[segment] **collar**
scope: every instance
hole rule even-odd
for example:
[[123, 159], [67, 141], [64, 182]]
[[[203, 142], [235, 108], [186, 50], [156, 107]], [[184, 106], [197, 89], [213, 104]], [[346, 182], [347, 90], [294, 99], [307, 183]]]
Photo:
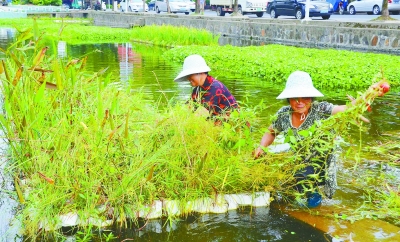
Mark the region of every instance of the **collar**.
[[208, 75], [207, 76], [205, 80], [203, 85], [198, 87], [202, 88], [204, 90], [208, 90], [211, 86], [215, 79], [212, 77]]

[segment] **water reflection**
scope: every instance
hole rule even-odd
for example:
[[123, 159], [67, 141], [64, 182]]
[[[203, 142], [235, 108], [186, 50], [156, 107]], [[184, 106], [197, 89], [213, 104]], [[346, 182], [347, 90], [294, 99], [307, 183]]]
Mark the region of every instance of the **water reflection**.
[[116, 44], [117, 48], [118, 57], [120, 70], [120, 81], [124, 83], [127, 83], [133, 72], [134, 67], [134, 62], [136, 62], [135, 64], [138, 64], [138, 68], [140, 68], [141, 60], [140, 55], [137, 54], [132, 51], [132, 47], [130, 43], [127, 43], [123, 44]]
[[59, 58], [63, 58], [67, 57], [67, 52], [66, 47], [67, 45], [65, 41], [59, 41], [57, 47], [57, 53]]
[[139, 227], [132, 226], [120, 232], [120, 239], [131, 239], [135, 241], [192, 241], [196, 242], [211, 241], [314, 241], [331, 241], [323, 233], [281, 212], [280, 210], [273, 207], [269, 208], [250, 208], [246, 207], [238, 210], [231, 210], [224, 214], [215, 214], [193, 215], [189, 216], [183, 221], [171, 223], [165, 220], [153, 220], [148, 223], [139, 231]]
[[[15, 39], [16, 31], [15, 29], [9, 28], [0, 28], [0, 48], [5, 49], [7, 49], [7, 46]], [[0, 53], [0, 60], [3, 56], [4, 58], [4, 55], [1, 51]]]
[[[14, 190], [13, 185], [13, 180], [11, 176], [7, 172], [7, 167], [9, 167], [9, 160], [7, 159], [8, 149], [7, 144], [4, 139], [0, 139], [0, 183], [1, 187], [0, 196], [0, 242], [17, 241], [22, 241], [22, 237], [18, 233], [20, 225], [16, 219], [14, 219], [15, 211], [18, 205], [15, 197], [13, 197], [6, 191], [10, 191]], [[4, 133], [0, 128], [0, 137], [4, 137]], [[3, 102], [1, 100], [0, 104], [1, 108], [3, 106]], [[3, 114], [2, 110], [0, 115], [4, 115]]]

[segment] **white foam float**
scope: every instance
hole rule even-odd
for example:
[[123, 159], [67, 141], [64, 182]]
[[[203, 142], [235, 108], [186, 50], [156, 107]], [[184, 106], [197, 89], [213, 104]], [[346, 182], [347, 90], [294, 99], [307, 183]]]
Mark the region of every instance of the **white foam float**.
[[[203, 214], [208, 213], [225, 213], [229, 210], [237, 209], [240, 206], [255, 206], [253, 207], [269, 206], [270, 202], [270, 192], [256, 192], [253, 194], [233, 194], [217, 195], [214, 199], [210, 198], [202, 198], [187, 202], [184, 207], [184, 213], [198, 212]], [[163, 200], [165, 201], [155, 200], [151, 206], [146, 206], [137, 213], [137, 217], [148, 219], [154, 219], [163, 217], [163, 212], [169, 216], [180, 216], [182, 213], [180, 201], [176, 200]], [[59, 216], [61, 222], [56, 227], [62, 227], [77, 226], [80, 222], [79, 216], [75, 213], [70, 212]], [[86, 222], [99, 227], [106, 227], [112, 225], [112, 220], [103, 220], [99, 218], [89, 218]], [[49, 230], [51, 229], [45, 221], [41, 221], [40, 227]]]
[[42, 220], [44, 221], [40, 221], [38, 226], [39, 228], [44, 230], [45, 231], [54, 231], [60, 229], [62, 227], [61, 224], [62, 223], [57, 223], [54, 227], [50, 227], [50, 223], [46, 220]]
[[256, 207], [269, 206], [270, 202], [270, 193], [268, 192], [258, 192], [254, 193], [253, 201], [252, 202], [252, 206]]
[[239, 206], [235, 199], [235, 196], [232, 196], [235, 194], [227, 194], [225, 195], [224, 196], [224, 197], [228, 205], [228, 210], [236, 210]]
[[208, 213], [210, 208], [212, 204], [212, 199], [210, 198], [202, 198], [192, 201], [188, 201], [186, 205], [185, 210], [188, 213], [194, 212], [203, 213]]
[[155, 200], [151, 206], [145, 206], [145, 208], [141, 210], [139, 210], [138, 215], [138, 217], [149, 219], [159, 218], [162, 217], [162, 207], [163, 209], [162, 202], [159, 200]]
[[91, 217], [87, 220], [87, 224], [91, 224], [97, 227], [108, 227], [112, 225], [113, 224], [113, 220], [104, 220], [100, 218], [95, 218]]
[[210, 213], [226, 213], [228, 210], [229, 205], [228, 203], [222, 195], [218, 194], [215, 199], [214, 199], [212, 204], [209, 210]]
[[251, 206], [252, 204], [252, 195], [250, 194], [230, 194], [231, 198], [236, 202], [238, 206]]
[[170, 216], [177, 216], [181, 215], [181, 211], [179, 205], [180, 204], [178, 200], [164, 200], [163, 203], [163, 208], [167, 215]]
[[70, 227], [75, 226], [79, 224], [79, 218], [78, 214], [70, 212], [66, 214], [64, 214], [59, 216], [61, 222], [61, 226], [64, 227]]

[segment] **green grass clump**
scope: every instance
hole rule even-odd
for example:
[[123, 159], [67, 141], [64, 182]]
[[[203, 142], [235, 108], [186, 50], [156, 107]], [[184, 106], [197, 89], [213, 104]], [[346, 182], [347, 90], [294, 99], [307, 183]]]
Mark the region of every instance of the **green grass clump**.
[[151, 26], [146, 26], [142, 28], [138, 28], [133, 31], [131, 37], [135, 40], [141, 40], [148, 41], [156, 45], [167, 46], [195, 45], [200, 45], [217, 46], [219, 36], [214, 36], [209, 32], [205, 30], [201, 30], [192, 28], [182, 27], [184, 26], [177, 27], [168, 25], [164, 25], [160, 26], [153, 25]]
[[0, 19], [0, 25], [5, 26], [13, 27], [23, 32], [23, 30], [30, 29], [36, 21], [38, 34], [46, 34], [47, 38], [54, 40], [63, 40], [70, 44], [99, 43], [120, 43], [134, 41], [139, 41], [151, 43], [156, 45], [167, 46], [198, 45], [217, 45], [219, 36], [214, 36], [207, 31], [184, 27], [160, 26], [147, 26], [140, 28], [124, 29], [99, 26], [93, 26], [90, 21], [83, 19], [38, 18], [38, 19], [29, 18], [25, 19], [13, 19], [12, 21], [8, 19]]
[[255, 77], [259, 77], [265, 81], [284, 85], [290, 73], [296, 70], [301, 70], [310, 73], [314, 84], [317, 88], [330, 89], [343, 89], [350, 90], [356, 88], [369, 86], [381, 76], [381, 67], [385, 76], [390, 83], [392, 87], [396, 88], [400, 86], [400, 73], [397, 66], [400, 66], [400, 57], [396, 56], [383, 54], [363, 53], [337, 50], [325, 50], [293, 47], [278, 45], [261, 46], [238, 47], [230, 46], [215, 47], [201, 46], [187, 46], [171, 49], [164, 53], [165, 58], [179, 63], [183, 63], [184, 58], [191, 54], [198, 54], [202, 55], [210, 66], [216, 71], [220, 73], [226, 72]]
[[1, 61], [0, 77], [4, 103], [4, 112], [0, 117], [0, 122], [9, 146], [8, 168], [15, 180], [15, 197], [22, 205], [17, 217], [22, 221], [25, 236], [32, 239], [43, 236], [41, 228], [51, 231], [57, 230], [61, 214], [78, 213], [83, 227], [90, 227], [90, 218], [105, 220], [110, 219], [123, 226], [128, 218], [136, 221], [138, 212], [156, 200], [180, 200], [182, 207], [187, 202], [195, 199], [229, 193], [267, 191], [278, 189], [292, 179], [292, 154], [272, 155], [263, 159], [254, 160], [251, 154], [260, 137], [250, 132], [245, 122], [256, 123], [255, 109], [243, 106], [240, 111], [231, 113], [229, 121], [215, 127], [214, 122], [190, 110], [186, 104], [180, 103], [172, 105], [173, 101], [162, 99], [157, 103], [145, 102], [141, 93], [133, 93], [128, 87], [112, 82], [104, 69], [91, 74], [85, 71], [86, 58], [64, 61], [48, 54], [55, 45], [43, 48], [35, 25], [33, 31], [18, 35], [17, 41], [4, 52], [8, 59]]

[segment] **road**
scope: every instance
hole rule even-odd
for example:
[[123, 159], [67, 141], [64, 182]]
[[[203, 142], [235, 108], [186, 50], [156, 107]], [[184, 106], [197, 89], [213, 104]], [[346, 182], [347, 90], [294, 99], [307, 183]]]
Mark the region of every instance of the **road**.
[[[311, 20], [320, 21], [329, 21], [350, 22], [367, 22], [372, 20], [378, 17], [377, 15], [369, 15], [360, 13], [355, 15], [346, 14], [340, 15], [336, 13], [334, 14], [333, 14], [329, 20], [324, 20], [320, 17], [311, 18], [313, 19]], [[215, 11], [207, 10], [205, 10], [204, 15], [207, 16], [217, 16]], [[9, 11], [10, 7], [0, 6], [0, 12], [3, 11]], [[281, 16], [277, 19], [290, 19], [294, 20], [295, 18], [294, 17], [286, 16]], [[245, 17], [258, 19], [256, 18], [259, 18], [254, 14], [248, 14], [250, 15], [245, 15]], [[400, 20], [400, 15], [391, 15], [391, 17]], [[265, 15], [261, 18], [266, 18], [270, 19], [270, 15], [266, 13], [263, 14]], [[229, 18], [230, 14], [226, 14], [226, 16], [220, 18]], [[149, 11], [149, 13], [156, 14], [155, 11]], [[17, 8], [19, 7], [15, 5], [11, 8]], [[183, 13], [178, 13], [178, 15], [186, 15]], [[190, 16], [196, 13], [190, 12]], [[163, 12], [159, 14], [168, 14], [164, 12]], [[21, 6], [22, 10], [25, 6]], [[72, 11], [78, 11], [76, 10], [69, 10]]]
[[[311, 18], [313, 19], [311, 20], [320, 21], [331, 21], [350, 22], [367, 22], [372, 20], [378, 17], [378, 15], [357, 14], [355, 15], [345, 14], [341, 15], [334, 13], [329, 20], [324, 20], [320, 17]], [[205, 16], [217, 16], [215, 11], [207, 10], [204, 13]], [[286, 16], [281, 16], [277, 18], [280, 19], [295, 19], [294, 17]], [[250, 15], [245, 15], [246, 17], [253, 18], [259, 18], [254, 14], [248, 14]], [[400, 20], [400, 15], [391, 15], [391, 17]], [[261, 18], [266, 18], [270, 19], [270, 15], [266, 13], [263, 14], [265, 15]], [[230, 15], [231, 14], [226, 14], [225, 18], [229, 17]], [[178, 15], [185, 15], [182, 13], [178, 13]], [[149, 13], [155, 13], [154, 11], [150, 11]], [[159, 13], [162, 14], [167, 14], [165, 13]], [[191, 15], [195, 13], [190, 13]]]

